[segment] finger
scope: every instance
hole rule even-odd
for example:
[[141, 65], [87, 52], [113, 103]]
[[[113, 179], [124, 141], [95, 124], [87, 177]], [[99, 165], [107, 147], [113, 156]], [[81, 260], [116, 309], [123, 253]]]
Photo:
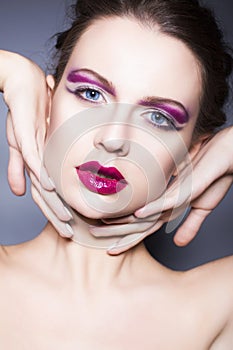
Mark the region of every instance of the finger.
[[42, 163], [41, 159], [39, 158], [39, 154], [37, 148], [37, 147], [33, 139], [29, 139], [23, 144], [22, 151], [22, 155], [24, 159], [24, 160], [28, 167], [34, 174], [40, 182], [42, 186], [44, 189], [52, 191], [54, 189], [54, 185], [51, 179], [50, 179], [46, 169]]
[[214, 182], [208, 189], [192, 202], [192, 206], [198, 208], [208, 209], [211, 210], [215, 208], [221, 201], [225, 196], [232, 185], [233, 181], [233, 176], [231, 175], [225, 175]]
[[144, 207], [137, 210], [134, 215], [139, 218], [145, 218], [149, 216], [158, 214], [165, 211], [185, 205], [188, 206], [191, 199], [192, 189], [192, 176], [190, 168], [189, 166], [182, 175], [176, 177], [163, 194], [156, 200], [149, 203]]
[[18, 195], [22, 195], [25, 193], [26, 189], [26, 182], [24, 170], [24, 163], [16, 141], [12, 124], [11, 115], [11, 114], [8, 110], [7, 116], [6, 129], [7, 139], [9, 147], [9, 151], [8, 174], [8, 181], [11, 189], [14, 194]]
[[174, 243], [178, 246], [184, 246], [191, 242], [194, 238], [198, 232], [201, 226], [208, 215], [210, 214], [211, 210], [207, 210], [201, 209], [192, 208], [188, 216], [185, 220], [183, 224], [180, 226], [175, 235], [173, 239], [174, 239]]
[[132, 223], [136, 221], [137, 220], [134, 215], [129, 215], [129, 216], [117, 218], [111, 218], [101, 219], [101, 221], [107, 225], [115, 224], [119, 224]]
[[36, 134], [36, 140], [37, 148], [39, 156], [40, 159], [43, 160], [44, 148], [46, 136], [46, 128], [45, 128], [41, 126], [37, 129]]
[[137, 218], [133, 215], [131, 215], [124, 217], [118, 218], [114, 218], [102, 219], [101, 221], [108, 225], [115, 224], [125, 224], [138, 222], [154, 222], [160, 217], [160, 213], [159, 215], [153, 215], [146, 218], [146, 220], [144, 219]]
[[53, 212], [56, 216], [58, 220], [64, 221], [68, 221], [72, 219], [72, 215], [68, 209], [66, 208], [56, 192], [57, 191], [48, 191], [44, 189], [42, 189], [40, 184], [39, 182], [33, 173], [30, 173], [29, 175], [32, 183], [32, 187], [35, 187], [37, 191], [43, 198], [43, 200], [46, 204]]
[[51, 223], [62, 237], [69, 238], [73, 236], [73, 231], [70, 225], [59, 220], [58, 219], [51, 209], [47, 206], [43, 199], [41, 195], [33, 185], [31, 190], [33, 199], [42, 211], [45, 216]]
[[163, 224], [163, 221], [159, 221], [148, 230], [142, 233], [137, 233], [131, 234], [123, 238], [118, 241], [113, 245], [109, 247], [108, 246], [107, 253], [110, 255], [117, 255], [122, 253], [135, 246], [148, 236], [153, 233], [160, 229]]
[[174, 190], [174, 194], [173, 192], [168, 198], [168, 195], [159, 198], [158, 200], [151, 202], [144, 207], [137, 210], [134, 214], [137, 218], [146, 219], [154, 215], [160, 216], [162, 212], [164, 212], [181, 207], [187, 207], [189, 204], [191, 196], [191, 186], [188, 185], [185, 190], [185, 184], [183, 184], [183, 187], [178, 190]]
[[20, 152], [16, 149], [11, 146], [9, 148], [9, 153], [8, 174], [8, 182], [12, 191], [15, 195], [21, 196], [25, 194], [26, 188], [26, 180], [25, 175], [24, 162]]
[[200, 196], [192, 202], [192, 208], [189, 215], [184, 222], [180, 227], [174, 237], [174, 240], [176, 244], [181, 246], [186, 245], [195, 237], [204, 221], [206, 218], [225, 196], [231, 186], [233, 181], [233, 177], [231, 175], [227, 175], [215, 181], [201, 196]]
[[[182, 202], [192, 201], [199, 197], [211, 184], [221, 178], [225, 172], [229, 169], [229, 162], [226, 161], [226, 157], [218, 157], [218, 164], [214, 164], [211, 160], [215, 158], [215, 151], [213, 144], [210, 148], [208, 144], [199, 152], [198, 152], [193, 161], [193, 169], [191, 178], [184, 176], [186, 173], [186, 169], [181, 170], [181, 180], [184, 179], [183, 184], [180, 180], [181, 191], [182, 195], [181, 195], [179, 200], [177, 202], [177, 195], [178, 185], [177, 181], [179, 177], [176, 178], [173, 185], [171, 186], [170, 191], [167, 191], [165, 197], [163, 196], [156, 201], [148, 204], [148, 205], [135, 212], [135, 216], [139, 217], [144, 218], [148, 215], [155, 213], [162, 209], [164, 211], [176, 206], [182, 205]], [[211, 164], [211, 166], [206, 166], [206, 164]], [[210, 143], [214, 141], [213, 139]]]
[[[22, 157], [30, 170], [34, 173], [36, 177], [40, 180], [43, 187], [48, 190], [54, 190], [54, 185], [49, 177], [40, 157], [36, 142], [36, 136], [32, 136], [35, 134], [33, 129], [30, 132], [30, 128], [23, 128], [20, 133], [18, 129], [12, 122], [12, 117], [10, 112], [8, 112], [7, 119], [7, 137], [9, 145], [11, 145], [15, 148], [21, 151]], [[42, 134], [43, 135], [43, 128], [44, 127], [40, 126]], [[38, 136], [40, 138], [44, 136]], [[40, 133], [37, 135], [41, 135]]]
[[136, 223], [128, 224], [116, 225], [100, 226], [98, 227], [94, 226], [89, 226], [89, 231], [96, 237], [107, 237], [124, 235], [141, 232], [145, 231], [149, 229], [150, 229], [153, 224], [150, 222], [146, 222], [142, 223]]

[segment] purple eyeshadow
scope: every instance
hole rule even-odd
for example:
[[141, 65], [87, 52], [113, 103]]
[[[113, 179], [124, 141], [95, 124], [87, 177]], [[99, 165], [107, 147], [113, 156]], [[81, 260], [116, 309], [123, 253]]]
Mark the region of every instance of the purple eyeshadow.
[[178, 109], [171, 105], [168, 105], [158, 104], [157, 107], [158, 108], [165, 111], [166, 112], [176, 119], [176, 120], [179, 124], [183, 124], [187, 123], [189, 119], [188, 114], [186, 111], [182, 111]]
[[184, 107], [178, 107], [178, 108], [173, 105], [174, 101], [173, 103], [172, 101], [170, 105], [169, 102], [163, 102], [165, 103], [160, 102], [156, 103], [144, 101], [140, 101], [138, 105], [147, 106], [152, 108], [156, 108], [167, 113], [173, 117], [179, 124], [184, 124], [188, 122], [189, 118], [189, 116], [187, 112]]
[[90, 78], [89, 77], [84, 75], [80, 72], [80, 73], [76, 71], [72, 71], [72, 72], [68, 74], [67, 80], [72, 83], [87, 83], [98, 86], [106, 91], [110, 94], [114, 96], [115, 96], [115, 91], [108, 86], [104, 84], [103, 84], [97, 80]]

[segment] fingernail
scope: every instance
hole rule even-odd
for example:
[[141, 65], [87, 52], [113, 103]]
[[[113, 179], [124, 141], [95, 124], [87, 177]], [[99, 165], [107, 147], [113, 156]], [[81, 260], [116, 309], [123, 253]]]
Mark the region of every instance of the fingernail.
[[97, 227], [93, 227], [89, 226], [89, 230], [92, 235], [96, 237], [97, 237], [101, 234], [100, 233], [98, 229], [95, 228]]
[[117, 251], [120, 248], [130, 247], [131, 244], [134, 243], [140, 238], [144, 237], [144, 234], [138, 233], [134, 233], [136, 234], [132, 234], [123, 238], [118, 242], [117, 242], [108, 248], [108, 252], [110, 250], [113, 252]]
[[49, 176], [44, 166], [42, 166], [40, 173], [40, 181], [43, 187], [49, 190], [51, 190], [55, 189], [55, 185], [51, 178]]
[[92, 225], [89, 225], [89, 230], [92, 232], [98, 232], [96, 233], [101, 232], [101, 227]]
[[69, 208], [66, 208], [65, 206], [63, 207], [66, 213], [67, 213], [71, 220], [72, 218], [73, 220], [73, 217], [71, 213], [68, 209]]
[[71, 237], [72, 236], [73, 236], [74, 233], [73, 230], [69, 224], [65, 224], [65, 226]]
[[114, 244], [108, 247], [107, 250], [108, 251], [115, 250], [113, 249], [117, 247], [117, 243], [114, 243]]
[[136, 216], [139, 217], [144, 215], [145, 214], [145, 210], [141, 209], [139, 211], [138, 209], [135, 213]]
[[55, 189], [56, 187], [53, 181], [49, 176], [48, 179], [53, 188]]

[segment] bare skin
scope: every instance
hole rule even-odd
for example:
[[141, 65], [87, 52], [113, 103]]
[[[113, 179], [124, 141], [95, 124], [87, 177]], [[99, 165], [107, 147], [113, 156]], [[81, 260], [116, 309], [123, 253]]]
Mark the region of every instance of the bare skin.
[[[0, 335], [1, 347], [8, 350], [79, 349], [85, 350], [94, 349], [171, 349], [183, 350], [194, 349], [232, 349], [233, 284], [232, 277], [233, 258], [226, 258], [186, 272], [171, 271], [152, 258], [141, 242], [120, 255], [110, 257], [104, 249], [88, 248], [61, 237], [50, 223], [35, 240], [12, 247], [2, 247], [0, 258], [2, 301], [0, 307]], [[195, 58], [184, 44], [157, 31], [152, 31], [131, 20], [115, 18], [96, 22], [77, 42], [58, 86], [54, 92], [50, 118], [50, 133], [62, 125], [73, 115], [93, 105], [93, 100], [82, 92], [83, 98], [79, 99], [74, 92], [81, 82], [70, 90], [67, 87], [69, 74], [80, 67], [99, 72], [116, 86], [117, 95], [113, 96], [104, 90], [99, 96], [102, 105], [117, 101], [136, 104], [145, 96], [153, 95], [180, 101], [190, 112], [190, 122], [178, 132], [189, 148], [199, 108], [199, 100], [201, 89], [201, 76]], [[112, 195], [108, 196], [108, 205], [117, 214], [126, 215], [141, 207], [141, 194], [147, 185], [131, 165], [130, 156], [135, 153], [135, 140], [138, 141], [138, 132], [130, 133], [130, 137], [124, 138], [121, 133], [123, 129], [114, 124], [111, 128], [95, 128], [74, 143], [63, 164], [62, 181], [66, 203], [76, 210], [75, 226], [77, 236], [89, 232], [89, 219], [98, 228], [98, 220], [108, 218], [109, 213], [103, 210], [105, 204], [98, 195], [81, 186], [74, 167], [85, 162], [88, 153], [95, 149], [95, 160], [101, 161], [102, 156], [121, 171], [134, 191], [127, 205], [120, 208]], [[142, 145], [159, 153], [160, 164], [166, 179], [170, 177], [172, 170], [172, 161], [164, 152], [164, 146], [160, 146], [146, 134]], [[152, 123], [147, 123], [149, 115], [136, 115], [136, 121], [143, 124], [145, 130], [150, 130]], [[148, 174], [147, 178], [150, 186], [149, 196], [157, 196], [158, 187]], [[92, 60], [100, 53], [99, 46], [105, 47], [108, 53], [107, 65], [102, 58]], [[139, 160], [140, 167], [147, 170], [146, 157]], [[127, 114], [120, 114], [125, 126], [127, 131]], [[98, 196], [98, 206], [92, 206], [94, 195]], [[59, 174], [57, 166], [48, 170]], [[62, 155], [55, 149], [54, 159]], [[76, 148], [85, 152], [81, 157]], [[121, 53], [115, 43], [121, 43]], [[166, 118], [161, 117], [163, 123], [167, 126]], [[80, 195], [81, 188], [85, 197]], [[124, 156], [124, 168], [121, 161]], [[144, 45], [139, 47], [138, 42]], [[158, 183], [159, 173], [156, 178]]]
[[[217, 262], [212, 262], [185, 272], [173, 271], [163, 266], [151, 257], [142, 243], [127, 252], [117, 256], [108, 256], [105, 251], [84, 247], [60, 236], [49, 223], [36, 239], [16, 246], [1, 247], [0, 264], [1, 273], [0, 330], [1, 348], [11, 350], [52, 349], [80, 349], [84, 350], [97, 349], [142, 349], [159, 349], [230, 350], [233, 346], [233, 302], [232, 298], [233, 282], [229, 277], [233, 267], [233, 257], [224, 258]], [[90, 264], [94, 258], [97, 264]]]

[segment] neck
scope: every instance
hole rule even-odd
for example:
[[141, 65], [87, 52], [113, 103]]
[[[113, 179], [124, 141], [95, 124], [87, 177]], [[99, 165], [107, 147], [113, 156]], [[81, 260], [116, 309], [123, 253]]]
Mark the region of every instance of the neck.
[[94, 249], [106, 251], [106, 249], [115, 243], [119, 240], [119, 236], [100, 237], [96, 237], [92, 234], [90, 233], [89, 228], [90, 226], [95, 227], [102, 226], [104, 225], [102, 221], [100, 220], [95, 219], [91, 219], [81, 215], [81, 214], [69, 207], [69, 209], [72, 213], [73, 219], [70, 223], [71, 223], [74, 234], [72, 238], [73, 241], [83, 246], [90, 248], [94, 248]]
[[150, 268], [155, 261], [149, 254], [146, 249], [143, 242], [125, 252], [115, 256], [108, 255], [105, 247], [109, 246], [109, 243], [102, 248], [98, 238], [91, 236], [88, 229], [90, 222], [80, 216], [75, 216], [75, 222], [71, 225], [75, 230], [75, 241], [68, 239], [63, 239], [49, 222], [45, 229], [54, 238], [52, 242], [55, 242], [54, 251], [56, 255], [56, 261], [61, 260], [59, 266], [63, 266], [65, 260], [65, 271], [69, 271], [70, 279], [75, 282], [78, 289], [83, 291], [92, 290], [96, 293], [98, 289], [102, 290], [110, 287], [128, 284], [132, 283], [144, 277], [146, 269]]

